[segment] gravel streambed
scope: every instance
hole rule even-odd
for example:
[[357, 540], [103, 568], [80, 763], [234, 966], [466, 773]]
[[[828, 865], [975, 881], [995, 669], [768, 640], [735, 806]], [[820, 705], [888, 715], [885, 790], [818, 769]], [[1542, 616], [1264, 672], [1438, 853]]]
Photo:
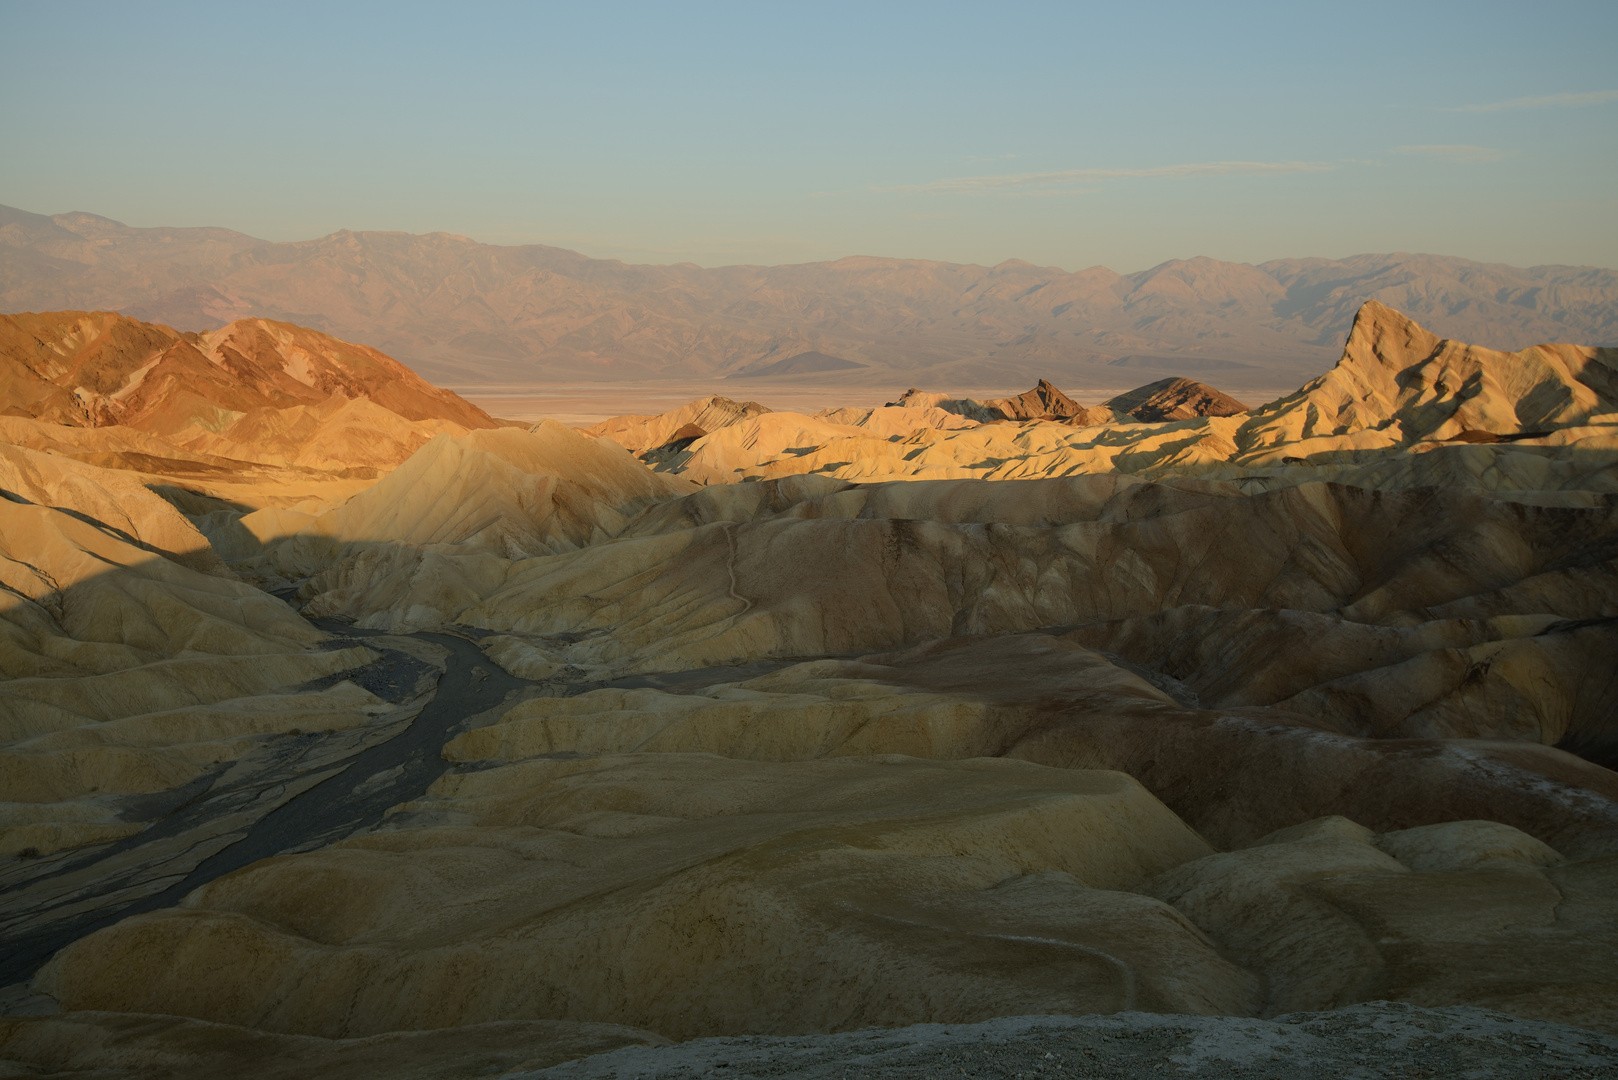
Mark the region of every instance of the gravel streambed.
[[1177, 1077], [1354, 1080], [1405, 1078], [1557, 1080], [1561, 1078], [1618, 1078], [1618, 1038], [1562, 1025], [1530, 1021], [1468, 1007], [1424, 1008], [1394, 1003], [1373, 1003], [1330, 1012], [1293, 1014], [1268, 1020], [1133, 1013], [1087, 1017], [1014, 1017], [970, 1025], [923, 1025], [818, 1036], [709, 1038], [666, 1047], [629, 1048], [507, 1078], [566, 1080], [686, 1080], [693, 1077], [834, 1080], [845, 1078], [931, 1078], [988, 1077], [1022, 1080]]

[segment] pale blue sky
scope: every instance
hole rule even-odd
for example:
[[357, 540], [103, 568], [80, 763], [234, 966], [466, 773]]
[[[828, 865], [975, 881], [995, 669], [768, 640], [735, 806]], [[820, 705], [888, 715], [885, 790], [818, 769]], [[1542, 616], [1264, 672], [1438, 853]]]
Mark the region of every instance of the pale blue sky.
[[1399, 250], [1436, 252], [1523, 265], [1554, 262], [1618, 267], [1618, 2], [1583, 3], [1125, 4], [478, 5], [0, 3], [0, 202], [43, 213], [85, 209], [138, 225], [222, 225], [270, 239], [306, 239], [341, 228], [455, 232], [496, 243], [544, 242], [631, 261], [788, 262], [866, 254], [994, 263], [1012, 257], [1075, 269], [1100, 263], [1125, 272], [1193, 254], [1238, 260]]

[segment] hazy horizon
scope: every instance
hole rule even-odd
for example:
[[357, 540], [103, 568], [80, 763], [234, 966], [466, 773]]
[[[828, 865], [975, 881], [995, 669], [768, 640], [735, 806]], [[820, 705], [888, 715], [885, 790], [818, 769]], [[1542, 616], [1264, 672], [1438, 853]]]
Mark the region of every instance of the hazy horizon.
[[1618, 266], [1618, 80], [1607, 62], [1618, 33], [1618, 9], [1603, 4], [1507, 5], [1244, 5], [1239, 14], [1174, 3], [1147, 10], [1026, 4], [986, 20], [979, 8], [902, 5], [777, 13], [743, 6], [570, 8], [291, 5], [268, 21], [256, 12], [171, 3], [140, 8], [5, 3], [0, 129], [13, 151], [0, 161], [0, 202], [47, 214], [84, 210], [140, 227], [220, 226], [275, 242], [345, 230], [453, 233], [496, 245], [540, 243], [627, 262], [780, 265], [859, 255], [993, 265], [1012, 258], [1068, 270], [1101, 265], [1125, 274], [1194, 255], [1244, 263], [1371, 252], [1431, 252], [1508, 265]]
[[[926, 260], [915, 257], [860, 251], [818, 259], [797, 260], [797, 264], [832, 262], [848, 259], [867, 259], [901, 261], [930, 261], [989, 267], [1020, 262], [1066, 273], [1076, 273], [1099, 268], [1109, 269], [1122, 275], [1137, 274], [1173, 263], [1207, 259], [1258, 266], [1264, 263], [1294, 259], [1316, 259], [1342, 261], [1360, 257], [1468, 258], [1450, 252], [1397, 250], [1379, 251], [1366, 250], [1337, 253], [1296, 252], [1258, 261], [1230, 260], [1203, 253], [1172, 256], [1146, 267], [1125, 271], [1100, 263], [1083, 266], [1067, 266], [1039, 263], [1012, 255], [994, 264], [954, 260]], [[483, 240], [444, 229], [432, 229], [416, 232], [400, 229], [337, 229], [323, 234], [274, 240], [215, 223], [185, 224], [162, 222], [151, 225], [136, 225], [79, 206], [69, 210], [41, 211], [23, 207], [8, 208], [47, 217], [87, 214], [133, 228], [223, 228], [269, 243], [295, 243], [316, 241], [342, 232], [391, 233], [416, 236], [449, 235], [492, 246], [511, 247], [534, 246], [561, 248], [592, 259], [621, 262], [626, 265], [673, 266], [685, 264], [679, 261], [630, 260], [540, 241], [510, 242]], [[1593, 264], [1516, 264], [1521, 270], [1544, 266], [1614, 270], [1618, 267]], [[791, 265], [796, 263], [775, 264], [736, 262], [699, 265], [702, 269], [724, 269], [728, 267]], [[1488, 265], [1488, 260], [1468, 260]]]

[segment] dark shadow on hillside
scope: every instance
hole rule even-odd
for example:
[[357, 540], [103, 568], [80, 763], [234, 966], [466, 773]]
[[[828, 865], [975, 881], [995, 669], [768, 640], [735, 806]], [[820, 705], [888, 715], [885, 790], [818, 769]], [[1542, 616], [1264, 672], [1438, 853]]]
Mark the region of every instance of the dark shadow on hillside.
[[[1576, 840], [1607, 844], [1618, 838], [1618, 774], [1609, 771], [1614, 762], [1610, 697], [1605, 729], [1596, 717], [1561, 746], [1584, 760], [1535, 743], [1489, 740], [1375, 739], [1330, 732], [1319, 721], [1279, 707], [1205, 708], [1183, 679], [1115, 652], [1102, 658], [1141, 677], [1173, 700], [1148, 700], [1101, 715], [1083, 709], [1087, 685], [1037, 626], [980, 640], [972, 656], [948, 642], [909, 641], [914, 658], [867, 657], [891, 683], [995, 701], [1012, 715], [999, 753], [1036, 734], [1047, 742], [1045, 755], [1017, 754], [1053, 766], [1125, 770], [1216, 843], [1249, 842], [1270, 829], [1337, 812], [1378, 828], [1398, 828], [1463, 817], [1503, 819], [1562, 848]], [[322, 619], [314, 624], [334, 637], [320, 649], [362, 642], [383, 653], [379, 661], [303, 684], [309, 691], [349, 680], [394, 703], [413, 703], [423, 681], [437, 683], [418, 713], [389, 734], [336, 760], [319, 760], [336, 735], [309, 732], [269, 736], [262, 745], [268, 763], [247, 785], [227, 782], [225, 766], [167, 792], [125, 797], [124, 819], [156, 821], [126, 841], [11, 862], [0, 873], [0, 987], [25, 978], [64, 944], [128, 915], [173, 905], [201, 884], [268, 856], [315, 847], [377, 825], [391, 807], [418, 797], [449, 768], [439, 751], [456, 730], [494, 718], [497, 707], [534, 685], [500, 670], [468, 638], [452, 633], [393, 635]], [[1537, 570], [1595, 567], [1618, 557], [1610, 512], [1511, 505], [1500, 516], [1520, 524], [1533, 521], [1564, 545]], [[1396, 495], [1346, 489], [1345, 505], [1381, 524], [1367, 533], [1394, 552], [1403, 518], [1375, 516], [1400, 505], [1442, 521], [1461, 503], [1436, 489]], [[611, 686], [689, 692], [770, 672], [802, 657], [767, 657], [748, 664], [612, 680]], [[159, 889], [147, 863], [122, 857], [170, 844], [229, 812], [252, 819], [190, 860], [171, 857]], [[426, 663], [389, 636], [429, 643], [448, 657], [441, 677]], [[265, 812], [249, 811], [271, 788], [307, 785]], [[1551, 628], [1569, 633], [1618, 623], [1604, 615]], [[80, 880], [51, 900], [46, 887], [75, 875]], [[1053, 481], [993, 481], [1001, 491]], [[859, 528], [893, 530], [893, 521], [866, 521]], [[1232, 610], [1267, 612], [1229, 596]], [[1413, 539], [1399, 560], [1427, 551]], [[1301, 637], [1288, 647], [1309, 651], [1314, 643]], [[574, 694], [601, 684], [578, 684], [559, 690]]]

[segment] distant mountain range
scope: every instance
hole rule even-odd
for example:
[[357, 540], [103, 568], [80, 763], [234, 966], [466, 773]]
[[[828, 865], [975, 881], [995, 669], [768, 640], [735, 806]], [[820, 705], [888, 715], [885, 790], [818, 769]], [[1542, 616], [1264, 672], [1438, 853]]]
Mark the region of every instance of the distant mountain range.
[[386, 351], [431, 380], [452, 385], [712, 377], [971, 387], [1051, 377], [1078, 385], [1131, 385], [1167, 375], [1202, 376], [1234, 390], [1296, 383], [1335, 362], [1359, 305], [1371, 298], [1406, 312], [1441, 335], [1511, 351], [1549, 340], [1618, 345], [1618, 271], [1584, 267], [1513, 267], [1435, 255], [1361, 255], [1342, 260], [1292, 259], [1253, 265], [1197, 257], [1122, 276], [1101, 266], [1074, 272], [1013, 260], [992, 266], [864, 257], [773, 267], [637, 266], [540, 245], [495, 246], [444, 233], [340, 232], [310, 241], [273, 243], [221, 228], [134, 228], [82, 211], [49, 217], [0, 206], [0, 311], [105, 309], [191, 332], [246, 318], [283, 319]]

